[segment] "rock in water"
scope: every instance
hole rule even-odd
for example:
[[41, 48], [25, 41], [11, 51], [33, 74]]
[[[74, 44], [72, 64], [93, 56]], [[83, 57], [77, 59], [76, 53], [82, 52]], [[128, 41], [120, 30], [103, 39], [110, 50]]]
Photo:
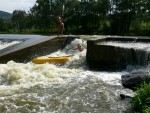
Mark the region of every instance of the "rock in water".
[[149, 72], [136, 72], [132, 73], [124, 75], [121, 76], [122, 85], [126, 88], [132, 89], [132, 90], [136, 89], [136, 88], [141, 86], [142, 83], [149, 83], [150, 81], [150, 76]]

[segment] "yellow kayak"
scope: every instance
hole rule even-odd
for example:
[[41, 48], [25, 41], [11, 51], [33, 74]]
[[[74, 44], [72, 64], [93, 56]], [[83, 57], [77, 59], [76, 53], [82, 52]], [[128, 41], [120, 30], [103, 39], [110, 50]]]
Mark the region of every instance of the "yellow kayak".
[[49, 62], [47, 63], [58, 64], [65, 64], [68, 60], [74, 56], [75, 55], [69, 55], [67, 56], [53, 57], [39, 57], [32, 60], [32, 62], [36, 64], [41, 64], [46, 63]]

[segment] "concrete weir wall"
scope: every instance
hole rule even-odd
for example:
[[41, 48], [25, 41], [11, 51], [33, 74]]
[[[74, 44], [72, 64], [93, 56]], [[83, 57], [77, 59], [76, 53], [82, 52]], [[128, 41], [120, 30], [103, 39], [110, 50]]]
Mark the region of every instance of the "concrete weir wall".
[[31, 61], [34, 58], [40, 56], [49, 54], [56, 51], [64, 46], [65, 42], [68, 37], [60, 37], [52, 36], [48, 37], [48, 35], [46, 38], [38, 39], [28, 39], [25, 41], [13, 47], [6, 48], [5, 50], [1, 51], [0, 52], [1, 53], [0, 56], [0, 63], [6, 63], [11, 60], [15, 61], [16, 62], [20, 62], [22, 63]]
[[139, 42], [146, 43], [150, 43], [150, 38], [125, 37], [104, 37], [104, 38], [93, 40], [88, 40], [87, 43], [87, 50], [86, 57], [87, 63], [91, 69], [106, 70], [120, 70], [125, 69], [127, 65], [147, 65], [147, 63], [149, 59], [150, 58], [149, 53], [144, 50], [140, 49], [139, 50], [132, 48], [127, 48], [119, 47], [114, 45], [110, 45], [100, 44], [101, 43], [109, 41], [113, 41], [128, 42], [135, 42], [133, 43]]

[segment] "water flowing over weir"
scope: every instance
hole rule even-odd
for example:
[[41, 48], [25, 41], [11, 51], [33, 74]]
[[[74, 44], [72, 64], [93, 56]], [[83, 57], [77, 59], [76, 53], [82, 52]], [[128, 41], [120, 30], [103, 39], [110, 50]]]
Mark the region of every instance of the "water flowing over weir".
[[18, 63], [14, 61], [9, 61], [0, 65], [0, 113], [16, 113], [20, 112], [21, 113], [25, 112], [30, 113], [36, 112], [34, 113], [124, 113], [130, 106], [129, 99], [121, 100], [119, 95], [122, 93], [131, 95], [135, 94], [131, 90], [123, 88], [121, 84], [121, 75], [126, 74], [132, 71], [148, 71], [150, 66], [144, 67], [131, 68], [129, 65], [127, 69], [120, 71], [116, 72], [100, 71], [94, 71], [90, 70], [86, 63], [86, 54], [87, 50], [85, 49], [83, 52], [73, 51], [65, 51], [69, 48], [76, 47], [77, 43], [83, 44], [86, 49], [86, 41], [90, 38], [88, 37], [81, 36], [81, 39], [76, 39], [66, 46], [63, 50], [59, 50], [50, 54], [46, 53], [45, 57], [46, 56], [60, 56], [70, 54], [76, 55], [71, 59], [64, 65], [56, 65], [47, 63], [38, 65], [31, 62], [22, 63]]
[[147, 66], [150, 62], [150, 38], [142, 38], [128, 37], [124, 38], [120, 37], [106, 37], [106, 38], [95, 40], [90, 40], [86, 43], [88, 43], [87, 54], [87, 61], [90, 67], [94, 68], [94, 67], [99, 69], [102, 70], [112, 70], [112, 71], [121, 69], [125, 69], [127, 65], [132, 65]]

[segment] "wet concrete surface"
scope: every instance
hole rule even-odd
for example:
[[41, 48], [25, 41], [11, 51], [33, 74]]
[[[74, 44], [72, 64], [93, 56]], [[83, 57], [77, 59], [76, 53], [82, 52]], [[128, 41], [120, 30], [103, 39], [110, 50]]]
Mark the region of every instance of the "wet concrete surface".
[[64, 44], [66, 40], [67, 36], [60, 37], [54, 36], [50, 36], [32, 35], [0, 35], [0, 40], [21, 40], [22, 42], [18, 44], [16, 44], [12, 46], [5, 48], [1, 50], [0, 51], [0, 63], [6, 63], [11, 60], [15, 61], [16, 62], [28, 62], [32, 60], [33, 58], [44, 55], [49, 54], [55, 51], [56, 51], [61, 48]]

